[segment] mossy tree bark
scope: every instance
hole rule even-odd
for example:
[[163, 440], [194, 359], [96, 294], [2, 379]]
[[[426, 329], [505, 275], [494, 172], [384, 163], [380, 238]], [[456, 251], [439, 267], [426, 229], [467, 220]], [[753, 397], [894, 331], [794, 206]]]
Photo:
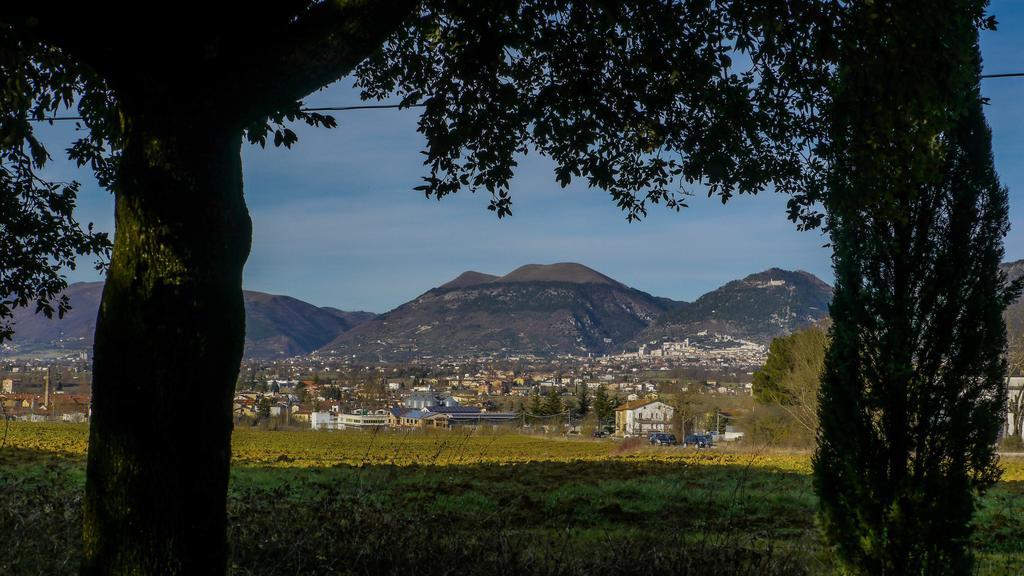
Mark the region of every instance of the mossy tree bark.
[[217, 574], [226, 570], [226, 495], [230, 458], [233, 390], [243, 352], [244, 332], [242, 270], [251, 246], [251, 222], [243, 199], [240, 155], [241, 129], [210, 118], [166, 119], [126, 113], [124, 151], [116, 192], [116, 235], [95, 336], [93, 395], [85, 506], [85, 545], [81, 574]]
[[[116, 196], [115, 241], [95, 334], [93, 396], [85, 501], [82, 575], [223, 574], [227, 569], [226, 498], [230, 460], [231, 406], [245, 338], [242, 271], [250, 249], [252, 225], [243, 199], [240, 150], [244, 132], [257, 137], [295, 112], [302, 97], [349, 74], [413, 13], [415, 1], [354, 0], [247, 10], [245, 19], [207, 21], [184, 40], [177, 25], [123, 29], [120, 20], [91, 5], [50, 14], [28, 10], [33, 32], [76, 57], [105, 79], [122, 120], [117, 128], [105, 127], [108, 142], [122, 150], [112, 188]], [[268, 41], [252, 42], [253, 30], [260, 30]]]

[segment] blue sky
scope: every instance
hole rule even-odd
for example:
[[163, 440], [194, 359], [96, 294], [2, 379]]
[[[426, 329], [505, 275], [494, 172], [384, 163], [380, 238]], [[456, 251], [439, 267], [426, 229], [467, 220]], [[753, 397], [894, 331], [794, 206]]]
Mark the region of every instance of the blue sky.
[[[785, 217], [785, 197], [776, 194], [736, 197], [725, 206], [696, 189], [689, 208], [677, 213], [655, 206], [646, 220], [628, 224], [605, 192], [576, 184], [564, 190], [554, 182], [551, 164], [534, 154], [523, 159], [513, 183], [513, 216], [499, 221], [487, 208], [488, 196], [460, 193], [438, 202], [412, 190], [424, 173], [415, 111], [380, 110], [336, 113], [340, 126], [334, 130], [296, 128], [301, 140], [292, 150], [246, 146], [242, 149], [245, 189], [254, 224], [253, 247], [243, 281], [247, 289], [286, 294], [317, 304], [352, 310], [386, 311], [469, 269], [501, 275], [525, 263], [581, 262], [627, 284], [659, 296], [690, 301], [726, 282], [771, 267], [807, 270], [830, 282], [832, 277], [826, 240], [819, 232], [799, 232]], [[1019, 160], [1024, 149], [1024, 78], [984, 80], [983, 91], [992, 101], [987, 110], [1000, 178], [1010, 188], [1012, 233], [1006, 238], [1007, 260], [1024, 258], [1024, 166]], [[71, 126], [39, 127], [56, 158], [48, 168], [50, 176], [82, 181], [78, 218], [113, 232], [113, 200], [88, 174], [57, 157], [73, 135]], [[991, 11], [1000, 21], [999, 31], [982, 35], [986, 73], [1024, 71], [1024, 2], [992, 1]], [[344, 80], [306, 99], [308, 106], [358, 104], [358, 93]], [[101, 279], [86, 262], [68, 276], [72, 281]]]

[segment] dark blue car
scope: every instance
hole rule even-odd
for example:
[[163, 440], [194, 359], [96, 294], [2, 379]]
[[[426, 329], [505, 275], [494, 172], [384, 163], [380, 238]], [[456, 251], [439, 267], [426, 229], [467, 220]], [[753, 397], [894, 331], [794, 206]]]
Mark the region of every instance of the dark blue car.
[[673, 445], [677, 444], [677, 439], [673, 434], [663, 433], [652, 433], [649, 437], [649, 441], [651, 445]]
[[713, 442], [710, 435], [691, 434], [686, 436], [683, 443], [684, 447], [694, 446], [698, 448], [708, 448], [713, 446]]

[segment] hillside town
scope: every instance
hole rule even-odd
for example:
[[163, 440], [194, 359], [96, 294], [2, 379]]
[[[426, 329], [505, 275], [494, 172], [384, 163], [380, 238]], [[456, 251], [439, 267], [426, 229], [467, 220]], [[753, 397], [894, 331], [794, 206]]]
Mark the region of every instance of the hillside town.
[[[298, 357], [280, 361], [249, 361], [241, 368], [233, 406], [238, 421], [272, 420], [276, 425], [325, 429], [408, 428], [451, 428], [463, 426], [497, 426], [579, 433], [584, 424], [592, 431], [606, 428], [612, 433], [617, 408], [675, 396], [689, 387], [695, 395], [726, 398], [751, 397], [750, 372], [713, 372], [647, 364], [635, 354], [622, 358], [518, 358], [376, 366], [333, 363], [320, 358]], [[85, 421], [89, 416], [90, 371], [86, 359], [78, 358], [9, 360], [0, 365], [3, 385], [0, 394], [7, 417], [28, 420]], [[640, 429], [618, 427], [614, 432], [620, 435], [639, 435]], [[579, 406], [592, 403], [597, 398], [604, 406]], [[537, 409], [538, 400], [546, 406]]]
[[[497, 368], [486, 368], [470, 373], [435, 375], [418, 370], [378, 368], [364, 371], [366, 379], [352, 386], [346, 378], [333, 379], [320, 373], [312, 380], [269, 379], [265, 385], [258, 380], [253, 390], [240, 393], [235, 398], [236, 416], [250, 420], [269, 419], [293, 425], [307, 425], [313, 429], [451, 429], [461, 427], [499, 427], [531, 432], [538, 431], [571, 435], [585, 432], [623, 437], [642, 436], [651, 432], [673, 430], [678, 426], [671, 407], [658, 400], [661, 395], [676, 396], [677, 381], [659, 374], [611, 371], [597, 374], [576, 368], [546, 369], [520, 371]], [[717, 382], [706, 381], [692, 386], [703, 394], [750, 398], [750, 382], [717, 386]], [[646, 420], [651, 405], [667, 406], [667, 411], [658, 411], [657, 424]]]
[[[708, 370], [686, 362], [703, 350], [700, 335], [692, 341], [666, 343], [636, 353], [596, 358], [518, 358], [389, 365], [333, 364], [321, 358], [298, 357], [280, 361], [251, 361], [243, 364], [233, 404], [236, 425], [319, 430], [411, 430], [500, 429], [514, 432], [622, 438], [646, 437], [653, 433], [709, 434], [724, 442], [743, 438], [743, 420], [754, 405], [752, 371]], [[86, 356], [72, 355], [57, 359], [9, 360], [0, 365], [0, 407], [5, 418], [29, 421], [87, 422], [90, 415], [90, 372]], [[1024, 377], [1008, 378], [1008, 405], [1024, 405]], [[1015, 430], [1024, 412], [1010, 409], [1003, 430]], [[738, 342], [732, 349], [738, 354], [760, 352], [753, 344]], [[678, 409], [685, 404], [686, 415]]]

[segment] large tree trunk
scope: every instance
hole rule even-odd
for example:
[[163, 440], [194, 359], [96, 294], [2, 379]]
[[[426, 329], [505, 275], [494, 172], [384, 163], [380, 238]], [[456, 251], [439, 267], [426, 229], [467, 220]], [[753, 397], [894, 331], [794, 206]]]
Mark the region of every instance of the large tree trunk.
[[210, 116], [180, 120], [125, 114], [126, 141], [116, 194], [116, 230], [113, 254], [100, 309], [95, 339], [93, 394], [85, 505], [83, 574], [217, 574], [226, 571], [226, 494], [229, 470], [233, 391], [243, 350], [244, 311], [241, 287], [242, 269], [250, 249], [251, 224], [243, 198], [240, 155], [241, 131]]

